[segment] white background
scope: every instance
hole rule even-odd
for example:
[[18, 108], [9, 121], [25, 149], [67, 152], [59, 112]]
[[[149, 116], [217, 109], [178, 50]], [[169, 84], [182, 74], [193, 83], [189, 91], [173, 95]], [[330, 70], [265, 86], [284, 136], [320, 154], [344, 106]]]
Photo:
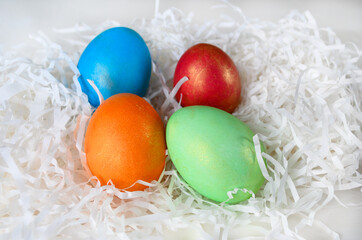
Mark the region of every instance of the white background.
[[[117, 20], [122, 23], [127, 23], [136, 18], [149, 18], [154, 15], [155, 1], [151, 0], [128, 1], [124, 0], [16, 0], [0, 0], [0, 43], [6, 49], [14, 45], [28, 40], [28, 34], [37, 32], [39, 29], [51, 36], [53, 28], [60, 28], [73, 26], [77, 22], [84, 22], [91, 25], [99, 23], [107, 19]], [[344, 42], [349, 41], [354, 41], [362, 50], [362, 0], [305, 0], [301, 1], [293, 0], [260, 1], [244, 0], [236, 1], [234, 0], [230, 2], [241, 8], [247, 16], [267, 20], [276, 21], [288, 14], [291, 10], [296, 9], [300, 11], [310, 10], [320, 27], [331, 27]], [[219, 15], [221, 10], [225, 14], [228, 10], [212, 9], [209, 7], [222, 3], [222, 0], [198, 0], [185, 0], [181, 1], [171, 0], [160, 0], [160, 11], [164, 10], [170, 7], [176, 7], [181, 9], [185, 12], [194, 12], [194, 20], [199, 22], [204, 20], [213, 18], [214, 15]]]
[[[155, 2], [151, 0], [131, 1], [101, 0], [58, 0], [54, 1], [28, 0], [0, 0], [0, 50], [6, 51], [18, 44], [30, 41], [28, 37], [30, 33], [35, 33], [40, 30], [45, 32], [53, 41], [55, 36], [51, 29], [57, 28], [72, 27], [78, 22], [84, 22], [90, 25], [95, 25], [105, 20], [110, 19], [126, 24], [136, 18], [150, 18], [154, 16]], [[344, 42], [352, 41], [362, 50], [362, 0], [347, 0], [343, 1], [333, 0], [326, 0], [314, 1], [310, 0], [300, 1], [293, 0], [261, 1], [243, 1], [229, 1], [240, 7], [248, 17], [258, 18], [265, 20], [276, 21], [286, 15], [293, 9], [301, 11], [309, 10], [315, 18], [320, 27], [331, 27]], [[334, 201], [319, 212], [316, 217], [335, 231], [341, 234], [342, 239], [362, 239], [362, 209], [345, 209]], [[179, 8], [185, 12], [194, 12], [194, 21], [199, 22], [208, 19], [212, 19], [214, 15], [226, 14], [228, 10], [222, 9], [214, 9], [210, 7], [223, 2], [214, 0], [210, 1], [203, 0], [165, 1], [160, 0], [160, 12], [172, 6]], [[337, 195], [346, 202], [361, 203], [362, 199], [361, 191], [356, 190]], [[322, 239], [317, 230], [313, 228], [305, 235], [308, 239]], [[182, 239], [182, 235], [174, 235], [175, 239]]]

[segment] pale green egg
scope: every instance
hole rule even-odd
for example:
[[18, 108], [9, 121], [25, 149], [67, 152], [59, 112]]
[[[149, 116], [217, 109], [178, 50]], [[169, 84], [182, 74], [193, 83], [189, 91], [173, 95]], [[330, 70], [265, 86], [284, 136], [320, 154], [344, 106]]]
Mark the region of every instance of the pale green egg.
[[[256, 193], [264, 183], [264, 179], [257, 160], [253, 138], [254, 134], [248, 126], [237, 118], [226, 112], [215, 108], [204, 106], [189, 106], [181, 109], [174, 113], [168, 122], [166, 129], [166, 140], [170, 157], [176, 168], [179, 173], [190, 186], [202, 195], [217, 202], [223, 202], [228, 200], [228, 192], [237, 189], [244, 189]], [[227, 203], [237, 203], [250, 198], [251, 194], [241, 191], [237, 191]], [[260, 148], [264, 151], [263, 143]]]

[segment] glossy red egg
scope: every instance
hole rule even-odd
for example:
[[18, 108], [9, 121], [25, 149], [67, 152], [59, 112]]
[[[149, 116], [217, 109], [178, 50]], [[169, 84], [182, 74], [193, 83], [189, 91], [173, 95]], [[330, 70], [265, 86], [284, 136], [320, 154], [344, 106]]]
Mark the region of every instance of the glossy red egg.
[[175, 71], [173, 84], [174, 86], [185, 76], [189, 78], [181, 87], [175, 98], [179, 101], [182, 94], [181, 106], [202, 105], [210, 106], [221, 109], [230, 113], [234, 111], [241, 101], [241, 83], [238, 71], [232, 59], [223, 51], [219, 48], [210, 44], [200, 43], [188, 49], [181, 57], [177, 64]]

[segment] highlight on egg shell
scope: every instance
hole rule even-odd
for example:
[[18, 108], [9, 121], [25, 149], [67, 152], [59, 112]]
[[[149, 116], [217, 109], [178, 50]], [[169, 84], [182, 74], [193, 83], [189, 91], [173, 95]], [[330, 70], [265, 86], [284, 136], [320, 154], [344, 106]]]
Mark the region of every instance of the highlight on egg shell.
[[[251, 197], [250, 192], [257, 193], [264, 182], [264, 177], [260, 169], [255, 150], [253, 139], [254, 134], [248, 126], [237, 118], [226, 112], [212, 107], [204, 106], [191, 106], [182, 108], [174, 113], [169, 120], [166, 127], [166, 139], [169, 155], [178, 172], [187, 183], [200, 194], [216, 202], [226, 202], [230, 204], [241, 202]], [[261, 150], [264, 151], [264, 147], [261, 142]], [[228, 192], [233, 198], [229, 199]]]
[[164, 168], [166, 155], [165, 131], [163, 123], [160, 117], [154, 108], [145, 100], [137, 95], [126, 93], [120, 93], [109, 98], [97, 108], [90, 120], [89, 124], [86, 131], [84, 147], [88, 166], [93, 175], [97, 177], [102, 185], [106, 184], [111, 180], [117, 188], [129, 191], [144, 190], [147, 186], [137, 183], [132, 186], [138, 179], [149, 183], [154, 180], [158, 180]]
[[219, 48], [213, 45], [204, 43], [200, 43], [191, 47], [182, 55], [177, 64], [174, 75], [173, 83], [174, 87], [185, 75], [189, 80], [183, 84], [176, 95], [176, 99], [181, 102], [181, 106], [204, 105], [214, 107], [232, 113], [238, 106], [241, 100], [241, 82], [238, 70], [230, 57], [223, 51]]
[[113, 27], [101, 33], [90, 42], [83, 52], [78, 63], [78, 68], [81, 75], [78, 79], [83, 92], [88, 95], [88, 99], [91, 104], [96, 107], [100, 104], [97, 94], [93, 87], [89, 84], [88, 80], [92, 80], [105, 99], [119, 93], [132, 93], [140, 96], [144, 96], [148, 88], [151, 74], [151, 56], [148, 48], [145, 42], [137, 32], [129, 28], [123, 27]]

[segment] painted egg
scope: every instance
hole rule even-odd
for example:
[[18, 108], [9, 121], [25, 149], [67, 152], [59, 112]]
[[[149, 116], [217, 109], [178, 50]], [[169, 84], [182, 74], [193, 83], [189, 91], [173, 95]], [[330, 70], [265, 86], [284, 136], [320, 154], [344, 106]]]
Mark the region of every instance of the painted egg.
[[[183, 108], [173, 114], [169, 120], [166, 129], [166, 139], [169, 155], [178, 172], [190, 186], [202, 195], [217, 202], [237, 203], [250, 198], [251, 194], [243, 191], [238, 191], [232, 195], [232, 199], [228, 200], [228, 192], [237, 189], [247, 190], [256, 193], [264, 183], [264, 179], [257, 160], [253, 140], [254, 134], [248, 126], [232, 115], [224, 111], [212, 107], [204, 106], [192, 106]], [[262, 151], [264, 151], [263, 145], [261, 144]]]
[[151, 58], [149, 50], [145, 42], [139, 34], [133, 30], [125, 27], [116, 27], [107, 30], [98, 35], [91, 41], [82, 54], [78, 63], [78, 68], [81, 75], [78, 79], [80, 83], [83, 92], [87, 94], [89, 102], [96, 107], [99, 105], [99, 100], [96, 92], [86, 79], [93, 80], [102, 95], [106, 99], [115, 94], [120, 93], [132, 93], [141, 96], [145, 95], [149, 84], [151, 73]]
[[[125, 93], [113, 95], [97, 108], [90, 120], [86, 133], [84, 146], [86, 155], [87, 163], [92, 174], [98, 178], [103, 186], [111, 180], [117, 188], [121, 189], [128, 188], [138, 180], [150, 182], [159, 178], [163, 170], [165, 163], [166, 153], [165, 132], [163, 122], [153, 107], [145, 100], [137, 95]], [[147, 187], [138, 183], [128, 189], [128, 191], [142, 190]]]
[[221, 109], [230, 113], [234, 111], [241, 101], [241, 83], [238, 71], [231, 58], [223, 51], [217, 47], [209, 44], [201, 43], [190, 48], [182, 55], [177, 64], [175, 71], [173, 84], [174, 86], [185, 76], [189, 78], [181, 87], [176, 96], [176, 98], [179, 102], [182, 94], [181, 106], [204, 105]]

